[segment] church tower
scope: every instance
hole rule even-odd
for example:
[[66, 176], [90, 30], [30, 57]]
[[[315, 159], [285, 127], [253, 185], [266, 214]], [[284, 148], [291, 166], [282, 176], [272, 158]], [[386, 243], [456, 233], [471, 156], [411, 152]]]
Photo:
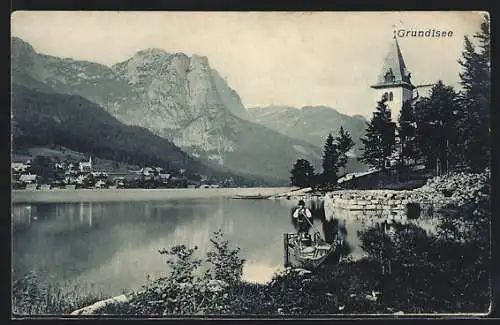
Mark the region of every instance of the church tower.
[[410, 80], [411, 76], [406, 67], [396, 36], [395, 35], [383, 63], [382, 69], [375, 84], [370, 87], [374, 89], [375, 103], [380, 101], [383, 96], [386, 96], [387, 100], [386, 104], [391, 111], [391, 117], [393, 122], [397, 123], [402, 106], [405, 101], [413, 99], [413, 91], [415, 87]]

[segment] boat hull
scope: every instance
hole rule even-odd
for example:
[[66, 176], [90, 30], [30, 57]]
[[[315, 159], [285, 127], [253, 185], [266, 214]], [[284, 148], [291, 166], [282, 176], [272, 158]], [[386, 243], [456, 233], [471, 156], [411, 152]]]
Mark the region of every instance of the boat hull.
[[234, 199], [267, 199], [271, 197], [270, 195], [268, 196], [259, 195], [247, 196], [238, 195], [231, 197]]
[[285, 266], [297, 267], [311, 270], [318, 267], [329, 259], [329, 258], [336, 249], [337, 245], [335, 244], [329, 244], [323, 241], [316, 239], [309, 244], [304, 244], [303, 242], [297, 234], [285, 234], [284, 236], [285, 248]]

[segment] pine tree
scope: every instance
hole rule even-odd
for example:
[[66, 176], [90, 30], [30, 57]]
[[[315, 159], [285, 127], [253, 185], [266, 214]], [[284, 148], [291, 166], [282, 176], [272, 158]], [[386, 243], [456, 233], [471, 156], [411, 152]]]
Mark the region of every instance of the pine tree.
[[334, 138], [330, 132], [324, 144], [323, 161], [323, 172], [321, 176], [323, 185], [328, 187], [337, 184], [338, 177], [338, 173], [341, 168], [345, 168], [348, 160], [346, 153], [355, 145], [349, 133], [345, 131], [341, 125], [338, 135]]
[[416, 138], [418, 147], [424, 158], [428, 167], [434, 167], [439, 162], [439, 169], [445, 171], [454, 165], [459, 161], [458, 154], [456, 149], [459, 144], [458, 139], [457, 125], [459, 124], [460, 108], [457, 104], [457, 95], [452, 87], [444, 85], [442, 81], [438, 81], [431, 91], [430, 98], [425, 98], [418, 103], [415, 108], [417, 129], [416, 127]]
[[323, 160], [323, 172], [322, 176], [324, 185], [329, 186], [327, 185], [336, 184], [337, 180], [338, 164], [339, 154], [337, 145], [334, 138], [330, 132], [326, 140], [324, 145]]
[[489, 18], [484, 15], [484, 19], [480, 27], [480, 31], [473, 36], [478, 40], [478, 50], [468, 36], [464, 38], [465, 47], [461, 58], [458, 62], [463, 67], [463, 72], [459, 74], [463, 90], [461, 93], [461, 104], [464, 110], [464, 115], [461, 121], [460, 130], [460, 136], [464, 146], [464, 158], [469, 167], [477, 171], [489, 166], [491, 156], [490, 149], [491, 145], [490, 122], [491, 93], [490, 56], [490, 31]]
[[416, 141], [416, 118], [410, 101], [404, 101], [400, 115], [398, 119], [398, 136], [400, 141], [401, 149], [401, 162], [404, 166], [408, 160], [411, 159], [415, 161], [419, 158]]
[[346, 165], [348, 161], [347, 153], [354, 145], [354, 143], [349, 133], [345, 131], [344, 130], [342, 126], [341, 126], [339, 131], [339, 135], [336, 138], [338, 154], [337, 168], [338, 170], [341, 168], [345, 168]]
[[314, 169], [309, 161], [302, 159], [297, 159], [291, 171], [291, 175], [290, 180], [292, 186], [304, 187], [308, 187], [313, 184], [314, 174]]
[[384, 169], [388, 158], [393, 152], [395, 147], [395, 125], [391, 120], [391, 114], [386, 104], [387, 98], [383, 97], [379, 102], [371, 120], [367, 126], [365, 137], [361, 139], [364, 146], [362, 154], [358, 159], [363, 162], [369, 165], [377, 168]]

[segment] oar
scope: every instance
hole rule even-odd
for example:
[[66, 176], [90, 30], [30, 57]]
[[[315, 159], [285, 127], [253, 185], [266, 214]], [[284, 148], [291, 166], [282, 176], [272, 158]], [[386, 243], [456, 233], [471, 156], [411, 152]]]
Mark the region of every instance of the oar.
[[321, 233], [320, 232], [309, 219], [306, 215], [305, 218], [307, 221], [312, 227], [316, 232], [317, 233], [318, 233], [323, 241], [327, 241], [325, 240], [321, 237]]

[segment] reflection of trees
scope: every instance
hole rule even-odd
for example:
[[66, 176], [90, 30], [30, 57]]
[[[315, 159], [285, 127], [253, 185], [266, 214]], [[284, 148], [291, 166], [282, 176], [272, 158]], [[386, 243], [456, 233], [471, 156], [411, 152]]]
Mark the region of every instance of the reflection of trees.
[[[112, 203], [89, 203], [36, 205], [38, 220], [22, 231], [13, 232], [13, 256], [16, 275], [21, 275], [29, 270], [37, 268], [44, 268], [57, 278], [65, 278], [74, 276], [86, 269], [92, 268], [108, 262], [111, 257], [124, 247], [141, 246], [160, 236], [166, 236], [173, 231], [180, 225], [193, 222], [207, 216], [206, 206], [200, 207], [183, 205], [180, 209], [174, 205], [155, 206], [150, 202], [117, 202]], [[69, 217], [77, 212], [76, 220]]]
[[335, 218], [331, 220], [325, 220], [322, 222], [322, 226], [325, 239], [328, 243], [333, 243], [337, 239], [342, 240], [342, 243], [340, 247], [338, 247], [337, 253], [341, 256], [348, 256], [352, 252], [352, 248], [349, 243], [347, 239], [347, 235], [348, 233], [345, 220], [342, 220]]
[[[383, 291], [383, 299], [394, 306], [405, 301], [404, 306], [414, 306], [412, 310], [419, 312], [433, 310], [445, 310], [449, 312], [484, 312], [485, 309], [477, 309], [488, 305], [489, 287], [487, 268], [488, 258], [484, 248], [485, 243], [478, 239], [472, 239], [467, 242], [461, 242], [440, 235], [436, 236], [429, 236], [425, 230], [414, 224], [388, 223], [379, 223], [359, 233], [362, 243], [362, 247], [368, 254], [368, 258], [377, 262], [380, 268], [381, 281], [379, 290]], [[447, 224], [447, 230], [455, 226]], [[453, 229], [453, 233], [458, 229]]]

